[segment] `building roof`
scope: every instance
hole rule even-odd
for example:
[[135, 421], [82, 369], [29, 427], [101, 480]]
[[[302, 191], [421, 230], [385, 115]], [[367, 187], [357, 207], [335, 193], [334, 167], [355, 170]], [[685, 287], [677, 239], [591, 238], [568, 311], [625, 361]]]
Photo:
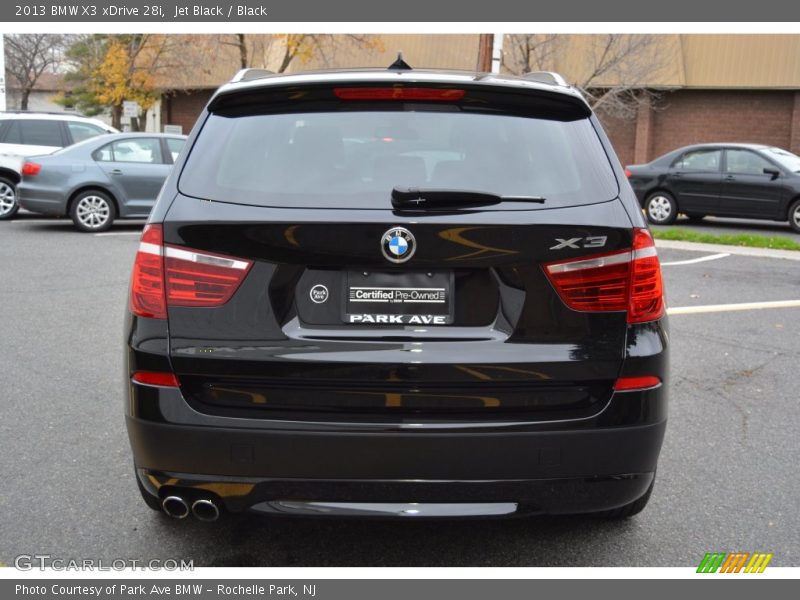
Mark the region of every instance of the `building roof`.
[[[637, 58], [639, 65], [632, 69], [630, 60], [591, 78], [593, 87], [616, 86], [623, 82], [634, 87], [715, 89], [800, 89], [800, 35], [744, 34], [652, 34]], [[476, 66], [480, 41], [479, 34], [393, 34], [372, 36], [367, 44], [361, 43], [352, 35], [319, 35], [319, 48], [323, 51], [295, 58], [285, 72], [290, 73], [327, 68], [386, 67], [401, 50], [407, 63], [416, 68], [473, 70]], [[213, 89], [230, 80], [240, 67], [239, 51], [234, 34], [170, 35], [169, 66], [155, 73], [155, 86], [166, 90]], [[608, 39], [606, 34], [565, 34], [556, 36], [558, 50], [549, 55], [545, 64], [539, 64], [534, 68], [561, 72], [568, 81], [580, 84], [589, 78]], [[276, 70], [286, 47], [286, 36], [275, 34], [247, 34], [246, 39], [250, 66]], [[504, 51], [507, 61], [511, 56], [512, 36], [504, 36]], [[644, 36], [633, 34], [616, 35], [623, 45]]]

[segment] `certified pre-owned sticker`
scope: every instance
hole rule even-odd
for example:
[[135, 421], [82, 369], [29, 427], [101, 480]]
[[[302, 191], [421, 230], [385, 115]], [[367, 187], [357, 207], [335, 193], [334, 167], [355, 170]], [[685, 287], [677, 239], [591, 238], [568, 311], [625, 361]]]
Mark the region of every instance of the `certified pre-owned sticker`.
[[329, 296], [329, 292], [326, 286], [321, 284], [317, 284], [312, 287], [309, 294], [311, 299], [314, 303], [319, 304], [323, 303], [327, 300]]
[[408, 303], [413, 304], [422, 304], [427, 303], [442, 304], [447, 301], [445, 288], [419, 288], [405, 287], [401, 288], [389, 287], [349, 287], [349, 301], [355, 302], [402, 304]]

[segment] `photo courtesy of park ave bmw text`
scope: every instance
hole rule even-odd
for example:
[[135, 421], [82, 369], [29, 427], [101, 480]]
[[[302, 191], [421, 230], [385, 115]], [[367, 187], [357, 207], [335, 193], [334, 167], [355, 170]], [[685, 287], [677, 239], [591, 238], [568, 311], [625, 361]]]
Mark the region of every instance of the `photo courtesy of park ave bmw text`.
[[631, 1], [474, 5], [309, 0], [305, 3], [74, 0], [0, 6], [0, 459], [5, 482], [0, 493], [0, 597], [114, 598], [140, 596], [343, 598], [520, 595], [548, 585], [574, 596], [664, 579], [656, 594], [673, 596], [700, 579], [726, 586], [779, 585], [800, 575], [797, 374], [800, 304], [800, 9], [765, 0], [759, 8], [733, 4], [724, 24], [708, 2], [646, 7]]

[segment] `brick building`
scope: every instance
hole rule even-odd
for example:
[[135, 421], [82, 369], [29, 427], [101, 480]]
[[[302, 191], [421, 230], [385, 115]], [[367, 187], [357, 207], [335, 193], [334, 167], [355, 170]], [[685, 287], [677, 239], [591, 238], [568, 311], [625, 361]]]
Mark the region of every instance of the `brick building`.
[[[676, 147], [698, 142], [729, 141], [772, 144], [800, 154], [800, 35], [678, 34], [658, 35], [653, 59], [661, 63], [638, 85], [655, 93], [654, 101], [643, 103], [636, 114], [626, 118], [599, 113], [622, 163], [628, 164], [648, 161]], [[321, 57], [294, 61], [286, 72], [327, 67], [386, 66], [392, 62], [398, 50], [402, 50], [407, 61], [414, 67], [475, 69], [480, 49], [480, 35], [380, 35], [380, 42], [366, 49], [340, 40]], [[162, 83], [161, 124], [178, 124], [187, 133], [215, 88], [229, 79], [239, 67], [238, 49], [231, 45], [207, 44], [209, 36], [186, 36], [183, 52], [194, 56], [190, 65], [180, 73], [170, 73]], [[580, 81], [584, 71], [593, 65], [598, 46], [591, 35], [559, 35], [562, 51], [552, 57], [549, 69], [561, 72], [569, 81]], [[283, 52], [279, 38], [272, 36], [247, 36], [249, 53], [255, 65], [274, 69]], [[614, 86], [621, 73], [612, 71], [598, 85]]]

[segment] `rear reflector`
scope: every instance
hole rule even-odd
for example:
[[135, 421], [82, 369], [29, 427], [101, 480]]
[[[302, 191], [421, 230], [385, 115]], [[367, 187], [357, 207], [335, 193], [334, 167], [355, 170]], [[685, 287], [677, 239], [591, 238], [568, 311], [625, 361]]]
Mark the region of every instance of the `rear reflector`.
[[660, 378], [653, 376], [635, 376], [631, 377], [624, 377], [617, 379], [614, 385], [614, 391], [626, 391], [639, 390], [651, 388], [659, 385], [661, 382]]
[[138, 371], [133, 374], [132, 379], [135, 382], [143, 384], [167, 387], [179, 387], [179, 382], [176, 376], [172, 373], [158, 372], [142, 371]]
[[663, 288], [660, 267], [653, 239], [646, 229], [634, 229], [633, 249], [601, 254], [544, 264], [544, 271], [565, 304], [573, 310], [587, 312], [627, 311], [627, 321], [632, 324], [659, 319], [664, 313]]
[[345, 100], [407, 100], [430, 101], [453, 101], [463, 99], [466, 90], [460, 89], [450, 89], [407, 87], [397, 86], [395, 87], [362, 87], [334, 88], [334, 93], [337, 98]]
[[182, 247], [164, 245], [162, 225], [152, 224], [145, 227], [135, 261], [132, 279], [130, 304], [132, 312], [138, 316], [166, 320], [168, 306], [204, 307], [218, 307], [226, 303], [235, 292], [248, 273], [253, 262], [232, 257], [202, 252]]
[[21, 173], [26, 176], [34, 176], [40, 173], [41, 169], [41, 165], [37, 163], [25, 162], [21, 170]]

